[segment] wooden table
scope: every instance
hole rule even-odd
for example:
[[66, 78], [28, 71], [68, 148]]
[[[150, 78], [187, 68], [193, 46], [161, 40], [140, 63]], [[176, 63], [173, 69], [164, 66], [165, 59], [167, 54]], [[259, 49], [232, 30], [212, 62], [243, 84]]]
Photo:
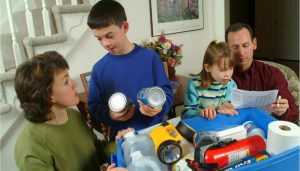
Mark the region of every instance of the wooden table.
[[[175, 75], [175, 77], [169, 79], [175, 81], [176, 81], [180, 84], [175, 95], [174, 93], [174, 101], [172, 105], [171, 111], [168, 114], [169, 119], [172, 118], [176, 117], [176, 107], [183, 105], [184, 101], [184, 95], [186, 87], [186, 86], [188, 79], [189, 78], [181, 75]], [[77, 106], [79, 110], [83, 115], [86, 120], [92, 127], [101, 132], [101, 127], [99, 123], [97, 123], [95, 119], [88, 113], [87, 106], [87, 96], [85, 92], [81, 92], [83, 93], [79, 93], [79, 97], [80, 101], [78, 105]]]

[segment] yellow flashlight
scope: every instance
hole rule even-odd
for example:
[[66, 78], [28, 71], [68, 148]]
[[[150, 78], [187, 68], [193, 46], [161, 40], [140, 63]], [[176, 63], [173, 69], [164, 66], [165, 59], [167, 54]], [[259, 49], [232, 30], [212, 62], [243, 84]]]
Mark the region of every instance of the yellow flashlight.
[[165, 164], [172, 164], [178, 161], [182, 156], [182, 149], [180, 145], [180, 143], [182, 139], [182, 137], [173, 125], [168, 123], [169, 122], [164, 122], [159, 126], [155, 128], [150, 132], [150, 136], [154, 144], [155, 150], [160, 161], [164, 163]]

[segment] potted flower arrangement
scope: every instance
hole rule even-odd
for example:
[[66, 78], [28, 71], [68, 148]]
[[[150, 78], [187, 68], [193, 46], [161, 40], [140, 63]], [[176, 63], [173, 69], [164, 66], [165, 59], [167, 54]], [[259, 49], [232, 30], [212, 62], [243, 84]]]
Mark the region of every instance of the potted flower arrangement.
[[160, 35], [156, 41], [151, 41], [147, 43], [143, 43], [142, 46], [154, 50], [158, 53], [162, 60], [162, 61], [167, 63], [168, 67], [169, 76], [171, 76], [175, 75], [176, 69], [175, 71], [175, 67], [181, 64], [181, 61], [183, 57], [182, 54], [181, 49], [182, 45], [175, 45], [171, 40], [166, 38], [164, 35]]

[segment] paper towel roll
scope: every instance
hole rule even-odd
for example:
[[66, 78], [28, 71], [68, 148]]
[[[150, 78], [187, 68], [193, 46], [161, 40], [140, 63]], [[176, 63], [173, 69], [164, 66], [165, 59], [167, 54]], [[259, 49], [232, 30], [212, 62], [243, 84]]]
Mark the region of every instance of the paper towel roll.
[[292, 148], [300, 145], [300, 127], [293, 123], [285, 121], [274, 121], [268, 124], [267, 150], [270, 154], [271, 155], [276, 155]]

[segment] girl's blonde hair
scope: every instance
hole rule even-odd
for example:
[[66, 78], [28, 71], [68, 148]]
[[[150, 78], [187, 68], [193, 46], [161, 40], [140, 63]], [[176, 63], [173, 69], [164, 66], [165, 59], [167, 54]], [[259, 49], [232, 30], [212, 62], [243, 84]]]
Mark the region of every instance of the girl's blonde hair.
[[201, 76], [201, 80], [203, 81], [201, 85], [202, 88], [208, 88], [214, 80], [209, 72], [206, 71], [204, 65], [206, 64], [209, 66], [217, 65], [221, 67], [221, 63], [223, 62], [224, 64], [228, 66], [222, 66], [228, 68], [236, 66], [232, 51], [230, 49], [226, 43], [224, 42], [219, 41], [215, 40], [210, 43], [207, 48], [204, 56], [202, 68], [201, 72], [197, 75], [200, 75]]

